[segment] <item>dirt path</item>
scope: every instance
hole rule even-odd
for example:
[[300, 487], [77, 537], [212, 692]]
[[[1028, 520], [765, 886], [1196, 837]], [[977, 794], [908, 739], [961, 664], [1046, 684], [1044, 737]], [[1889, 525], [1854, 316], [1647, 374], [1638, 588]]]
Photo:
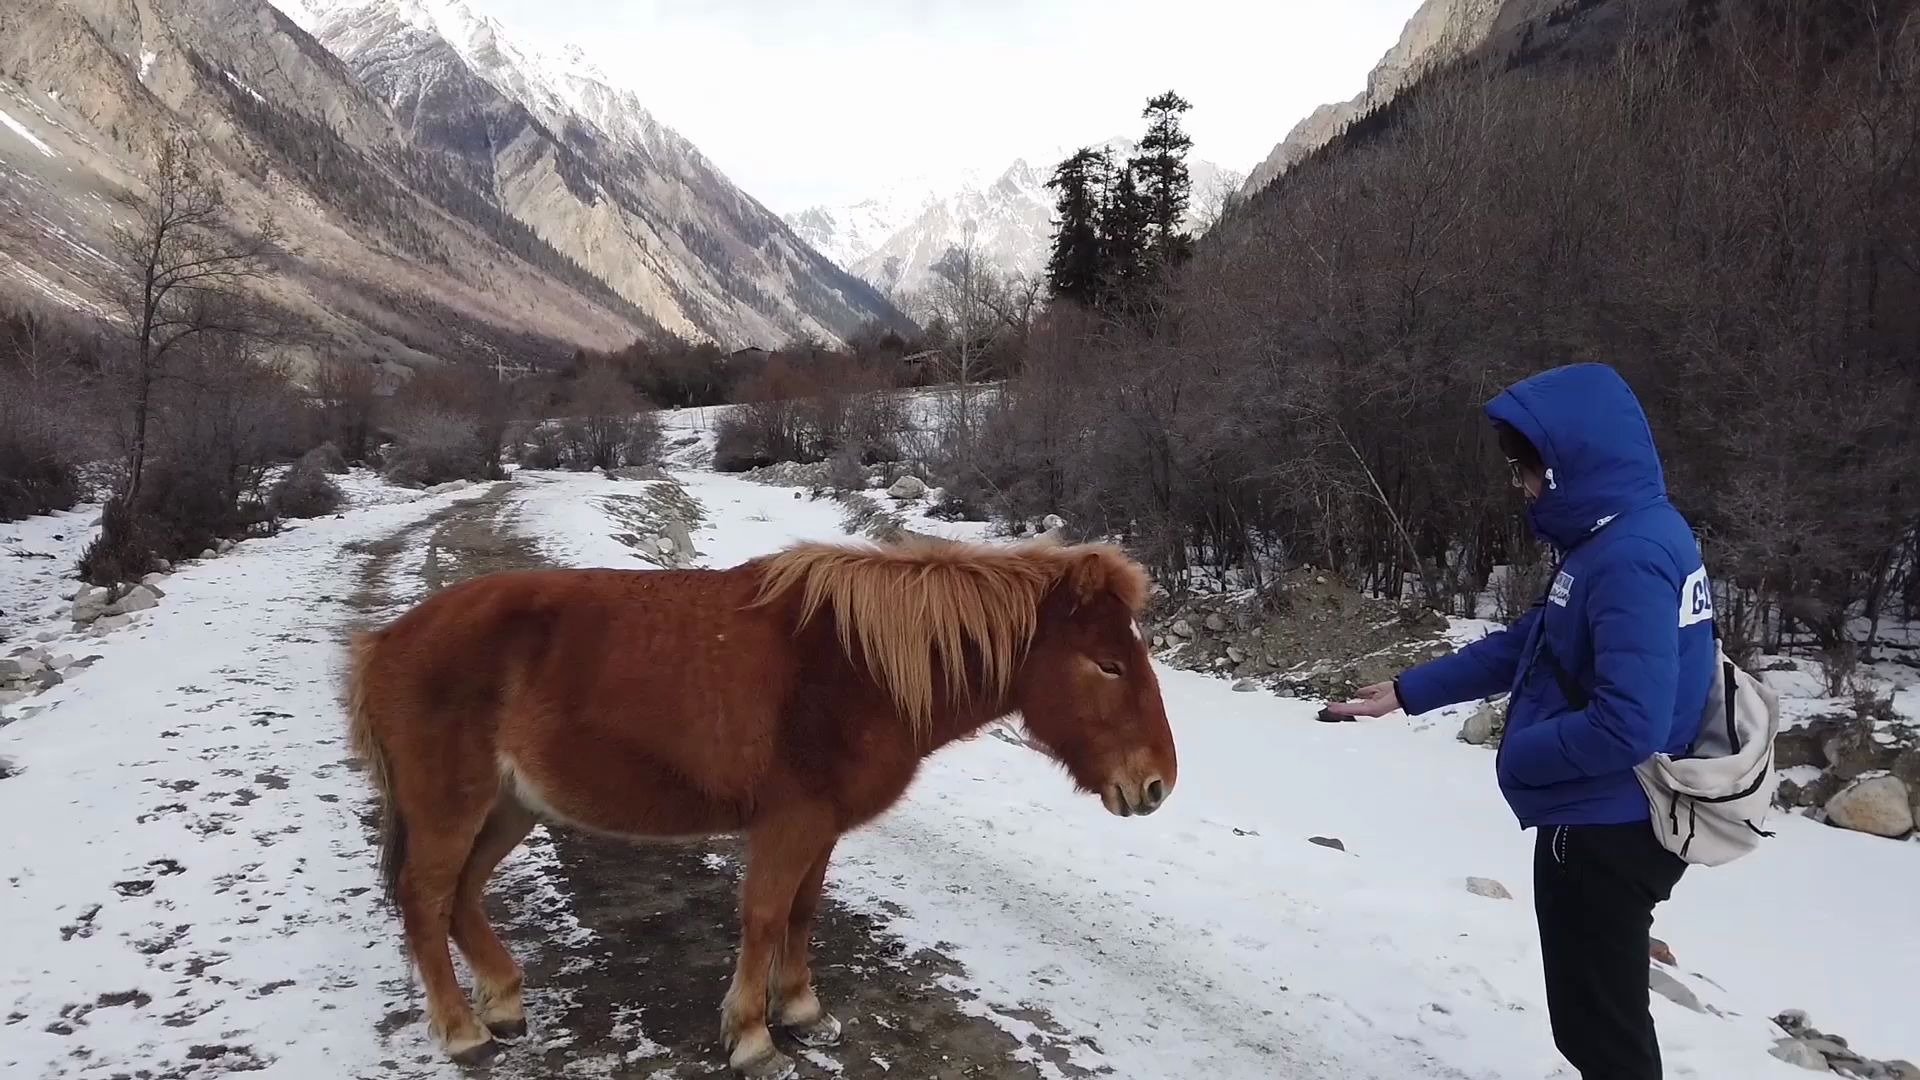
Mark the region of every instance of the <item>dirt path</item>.
[[[494, 1063], [489, 1072], [498, 1077], [607, 1076], [651, 1080], [726, 1074], [718, 1033], [719, 1004], [733, 967], [741, 846], [730, 838], [689, 845], [634, 844], [541, 827], [529, 841], [539, 873], [516, 873], [512, 862], [490, 891], [489, 907], [527, 971], [527, 1006], [535, 1034]], [[960, 965], [930, 949], [908, 952], [880, 920], [835, 901], [830, 894], [815, 932], [816, 990], [846, 1025], [845, 1043], [829, 1051], [806, 1051], [783, 1040], [805, 1077], [940, 1079], [1090, 1075], [1067, 1060], [1081, 1044], [1042, 1014], [1023, 1010], [1014, 1018], [1040, 1031], [1026, 1048], [981, 1013], [987, 1010], [953, 985], [965, 983]], [[535, 543], [518, 529], [513, 484], [500, 484], [479, 499], [455, 505], [362, 551], [368, 556], [354, 604], [365, 613], [391, 612], [428, 590], [487, 572], [547, 565]], [[427, 554], [417, 582], [397, 564], [425, 532]], [[389, 1017], [389, 1031], [420, 1020], [416, 1007]], [[1049, 1062], [1049, 1071], [1015, 1056]], [[396, 1062], [394, 1076], [412, 1071]]]

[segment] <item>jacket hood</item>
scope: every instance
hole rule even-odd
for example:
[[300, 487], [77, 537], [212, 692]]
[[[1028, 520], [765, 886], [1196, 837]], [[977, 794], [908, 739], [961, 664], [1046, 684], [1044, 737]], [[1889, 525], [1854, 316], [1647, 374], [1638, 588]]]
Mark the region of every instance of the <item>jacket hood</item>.
[[1485, 406], [1489, 418], [1511, 425], [1535, 445], [1547, 470], [1547, 486], [1529, 508], [1529, 517], [1536, 534], [1562, 551], [1568, 551], [1616, 517], [1666, 500], [1663, 471], [1643, 409], [1627, 383], [1608, 365], [1594, 363], [1555, 368], [1509, 386]]

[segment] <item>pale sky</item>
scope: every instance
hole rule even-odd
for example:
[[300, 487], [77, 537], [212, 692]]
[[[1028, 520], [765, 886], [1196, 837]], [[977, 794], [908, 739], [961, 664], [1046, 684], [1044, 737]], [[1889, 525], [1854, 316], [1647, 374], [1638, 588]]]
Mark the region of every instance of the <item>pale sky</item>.
[[1186, 118], [1195, 156], [1246, 173], [1313, 107], [1358, 94], [1371, 67], [1395, 41], [1420, 0], [467, 0], [476, 12], [496, 16], [520, 39], [549, 52], [576, 43], [615, 81], [635, 89], [658, 118], [684, 134], [744, 189], [778, 212], [857, 200], [906, 175], [956, 179], [969, 170], [998, 170], [1023, 155], [1039, 168], [1052, 150], [1141, 132], [1140, 108], [1154, 93], [1173, 88], [1194, 105]]

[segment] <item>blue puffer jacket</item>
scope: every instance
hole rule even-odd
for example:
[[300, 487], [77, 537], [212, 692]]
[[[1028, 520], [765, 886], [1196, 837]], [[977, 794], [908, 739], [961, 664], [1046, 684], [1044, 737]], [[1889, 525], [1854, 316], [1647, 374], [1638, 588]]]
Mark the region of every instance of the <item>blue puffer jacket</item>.
[[[1513, 625], [1446, 657], [1404, 672], [1398, 683], [1401, 703], [1410, 715], [1510, 690], [1509, 717], [1497, 759], [1498, 783], [1522, 825], [1623, 824], [1649, 818], [1648, 802], [1631, 769], [1657, 751], [1682, 754], [1694, 739], [1712, 679], [1715, 649], [1711, 594], [1699, 549], [1687, 523], [1669, 501], [1648, 421], [1632, 391], [1610, 366], [1585, 364], [1548, 371], [1511, 386], [1487, 405], [1488, 416], [1516, 428], [1538, 449], [1548, 470], [1546, 488], [1528, 511], [1534, 532], [1564, 555], [1547, 595]], [[1554, 660], [1588, 702], [1574, 709], [1553, 670]]]

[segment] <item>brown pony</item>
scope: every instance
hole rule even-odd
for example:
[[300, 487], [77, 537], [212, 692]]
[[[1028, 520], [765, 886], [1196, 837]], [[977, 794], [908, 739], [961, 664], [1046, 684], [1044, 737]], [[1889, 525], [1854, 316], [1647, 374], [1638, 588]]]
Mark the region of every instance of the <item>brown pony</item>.
[[[984, 546], [918, 541], [882, 549], [805, 544], [725, 570], [562, 570], [501, 573], [470, 580], [429, 597], [381, 631], [355, 635], [350, 683], [351, 739], [383, 797], [382, 869], [425, 989], [430, 1030], [458, 1063], [479, 1063], [526, 1030], [520, 970], [483, 915], [481, 890], [500, 860], [542, 819], [611, 834], [656, 838], [746, 834], [738, 964], [721, 1010], [732, 1068], [754, 1079], [788, 1075], [792, 1064], [772, 1043], [768, 1018], [809, 1046], [835, 1043], [841, 1027], [811, 990], [808, 941], [830, 855], [840, 834], [874, 818], [902, 797], [924, 756], [1017, 710], [1030, 735], [1115, 815], [1152, 813], [1176, 783], [1176, 751], [1137, 619], [1148, 590], [1143, 571], [1111, 546]], [[462, 996], [449, 955], [449, 935], [471, 963], [476, 1007]]]

